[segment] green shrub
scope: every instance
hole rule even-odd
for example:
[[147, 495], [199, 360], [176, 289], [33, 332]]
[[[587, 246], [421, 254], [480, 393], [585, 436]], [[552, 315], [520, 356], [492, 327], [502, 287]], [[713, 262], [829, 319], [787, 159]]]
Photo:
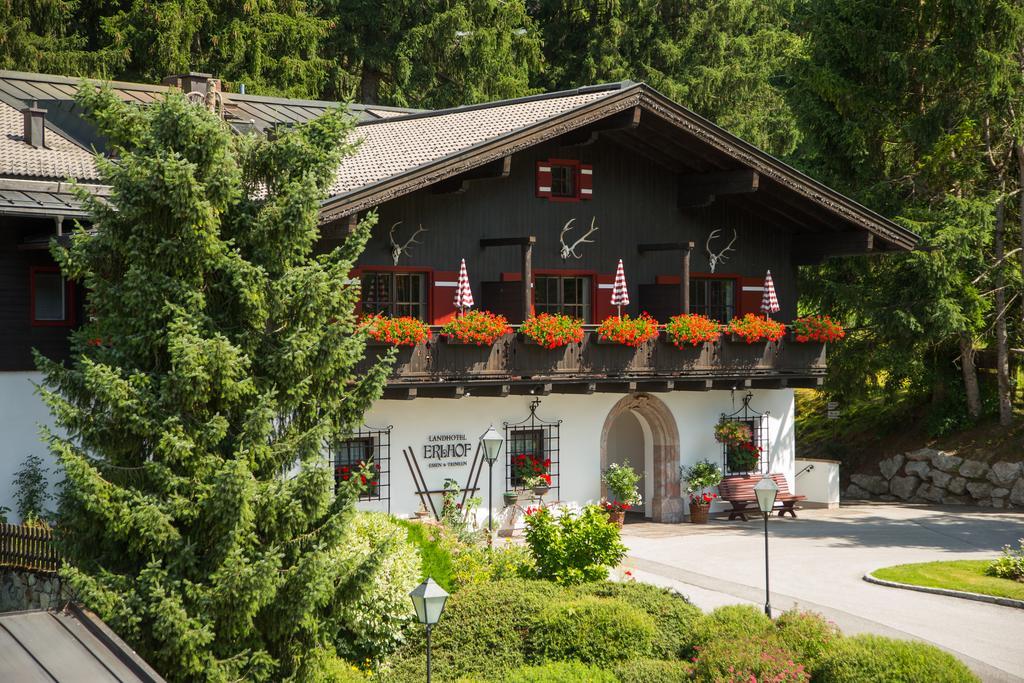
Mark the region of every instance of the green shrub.
[[860, 635], [841, 639], [832, 644], [815, 668], [813, 682], [818, 683], [917, 683], [925, 681], [932, 683], [968, 683], [978, 681], [977, 677], [958, 659], [934, 646], [923, 643], [897, 640], [873, 635]]
[[446, 539], [442, 528], [407, 520], [398, 520], [399, 524], [406, 528], [408, 540], [417, 548], [421, 560], [420, 577], [421, 581], [428, 577], [432, 578], [447, 591], [452, 591], [452, 542]]
[[687, 658], [693, 639], [692, 633], [695, 623], [703, 617], [702, 611], [691, 603], [683, 596], [673, 591], [649, 584], [634, 581], [622, 582], [607, 581], [583, 584], [575, 589], [576, 594], [616, 598], [647, 613], [655, 622], [658, 634], [653, 646], [653, 656], [659, 659]]
[[843, 636], [836, 625], [815, 613], [791, 610], [784, 613], [775, 621], [778, 638], [785, 646], [796, 654], [804, 665], [813, 670], [817, 661], [824, 655], [834, 642]]
[[526, 576], [534, 572], [534, 566], [532, 556], [526, 547], [512, 543], [504, 543], [489, 550], [484, 546], [467, 546], [457, 551], [453, 556], [451, 580], [453, 590], [458, 590], [465, 586]]
[[682, 683], [690, 679], [692, 667], [690, 663], [678, 660], [634, 659], [615, 664], [611, 668], [616, 680], [622, 683]]
[[[759, 608], [749, 605], [728, 605], [717, 608], [696, 621], [691, 630], [691, 643], [694, 648], [703, 646], [717, 640], [733, 641], [772, 635], [774, 628], [773, 622]], [[687, 657], [692, 655], [688, 652]]]
[[1004, 546], [1002, 555], [991, 563], [986, 570], [986, 574], [996, 577], [1020, 581], [1024, 581], [1024, 538], [1019, 539], [1020, 548], [1016, 549], [1009, 545]]
[[770, 632], [737, 638], [721, 637], [697, 647], [693, 663], [693, 679], [700, 681], [771, 681], [775, 683], [803, 683], [810, 680], [809, 674], [792, 651], [786, 648], [774, 634]]
[[[432, 652], [434, 677], [439, 681], [454, 680], [464, 676], [482, 675], [505, 669], [514, 669], [528, 664], [525, 647], [540, 614], [546, 606], [565, 598], [564, 590], [549, 582], [516, 579], [467, 586], [450, 597], [439, 623], [432, 630]], [[389, 669], [381, 677], [387, 681], [421, 681], [423, 676], [425, 643], [424, 628], [412, 628], [405, 644], [390, 663]]]
[[540, 665], [523, 667], [484, 679], [476, 678], [464, 679], [459, 683], [618, 683], [617, 678], [612, 673], [593, 666], [574, 661], [566, 662], [551, 662]]
[[407, 627], [413, 621], [414, 613], [408, 594], [419, 582], [420, 561], [414, 546], [408, 542], [405, 530], [391, 517], [382, 513], [359, 512], [354, 515], [348, 527], [344, 545], [345, 557], [361, 557], [362, 567], [356, 572], [360, 580], [357, 590], [348, 585], [339, 586], [338, 608], [332, 616], [338, 631], [337, 643], [338, 653], [349, 661], [361, 662], [368, 659], [376, 660], [394, 651], [402, 642]]
[[650, 657], [657, 634], [656, 627], [653, 619], [625, 602], [614, 598], [581, 597], [577, 599], [549, 604], [542, 612], [530, 634], [529, 646], [532, 656], [538, 660], [578, 660], [599, 665], [629, 659]]
[[617, 565], [625, 555], [627, 549], [621, 542], [619, 529], [608, 521], [607, 512], [596, 506], [587, 506], [577, 515], [563, 507], [556, 518], [549, 509], [543, 508], [528, 515], [526, 519], [526, 539], [536, 566], [537, 577], [565, 584], [577, 584], [588, 581], [595, 581], [607, 578], [608, 568]]

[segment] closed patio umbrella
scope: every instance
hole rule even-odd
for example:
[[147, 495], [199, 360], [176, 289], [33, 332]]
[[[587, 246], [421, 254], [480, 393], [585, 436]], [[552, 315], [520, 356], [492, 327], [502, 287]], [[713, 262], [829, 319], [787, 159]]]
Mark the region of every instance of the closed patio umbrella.
[[611, 300], [611, 304], [617, 306], [618, 310], [618, 314], [621, 318], [621, 307], [629, 305], [629, 299], [623, 263], [622, 259], [619, 259], [614, 282]]
[[474, 302], [471, 290], [465, 259], [461, 260], [460, 270], [457, 283], [454, 304], [456, 308], [460, 313], [464, 313], [466, 309], [474, 306]]
[[767, 316], [772, 313], [776, 313], [780, 311], [780, 307], [777, 298], [776, 292], [770, 271], [768, 269], [764, 283], [762, 300], [760, 310]]

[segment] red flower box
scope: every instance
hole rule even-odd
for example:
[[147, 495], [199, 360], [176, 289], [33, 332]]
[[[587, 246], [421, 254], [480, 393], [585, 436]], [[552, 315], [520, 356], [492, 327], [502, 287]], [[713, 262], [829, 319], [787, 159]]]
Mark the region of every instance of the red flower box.
[[704, 343], [717, 341], [721, 334], [721, 327], [718, 322], [714, 321], [702, 314], [681, 314], [671, 318], [665, 327], [667, 336], [670, 342], [678, 348], [682, 348], [686, 345], [693, 346], [698, 346]]
[[838, 341], [845, 337], [845, 331], [841, 324], [835, 321], [828, 316], [808, 316], [799, 318], [792, 323], [791, 329], [795, 341], [802, 343], [811, 342], [829, 343]]
[[599, 342], [619, 344], [634, 347], [638, 347], [644, 343], [657, 337], [659, 328], [658, 322], [645, 312], [635, 319], [627, 315], [621, 317], [615, 316], [605, 319], [597, 329], [598, 338]]
[[504, 316], [484, 311], [472, 311], [448, 321], [441, 329], [440, 334], [450, 343], [483, 346], [492, 346], [498, 338], [511, 331], [507, 320]]
[[583, 324], [582, 320], [561, 314], [544, 314], [530, 318], [520, 326], [520, 332], [527, 340], [548, 349], [553, 349], [565, 346], [571, 343], [581, 343], [584, 336]]
[[727, 327], [728, 332], [749, 344], [761, 341], [778, 341], [785, 335], [786, 327], [783, 323], [767, 318], [748, 313], [741, 318], [733, 318]]
[[414, 346], [430, 338], [430, 330], [426, 323], [411, 317], [388, 318], [380, 315], [376, 315], [364, 319], [359, 325], [359, 329], [365, 331], [369, 340], [388, 345], [401, 346]]

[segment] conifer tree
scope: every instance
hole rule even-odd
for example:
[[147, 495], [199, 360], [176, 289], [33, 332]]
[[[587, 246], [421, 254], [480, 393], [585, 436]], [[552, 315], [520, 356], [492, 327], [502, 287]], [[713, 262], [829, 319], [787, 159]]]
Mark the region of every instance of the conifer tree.
[[372, 220], [364, 220], [346, 242], [326, 253], [316, 254], [318, 210], [341, 156], [352, 149], [344, 142], [351, 123], [339, 110], [269, 140], [256, 136], [232, 136], [222, 120], [176, 93], [144, 109], [122, 102], [109, 91], [83, 86], [77, 99], [112, 145], [118, 160], [96, 160], [112, 192], [107, 200], [86, 198], [94, 232], [76, 231], [70, 249], [53, 249], [65, 273], [86, 286], [88, 322], [72, 335], [73, 360], [66, 366], [37, 357], [45, 378], [44, 396], [60, 429], [47, 436], [66, 478], [59, 514], [66, 578], [78, 596], [170, 680], [317, 680], [336, 660], [337, 616], [357, 592], [373, 561], [346, 555], [342, 541], [356, 491], [344, 488], [336, 495], [333, 474], [322, 454], [325, 443], [348, 433], [383, 389], [388, 363], [355, 375], [365, 342], [354, 330], [358, 287], [348, 283], [349, 270], [367, 240]]

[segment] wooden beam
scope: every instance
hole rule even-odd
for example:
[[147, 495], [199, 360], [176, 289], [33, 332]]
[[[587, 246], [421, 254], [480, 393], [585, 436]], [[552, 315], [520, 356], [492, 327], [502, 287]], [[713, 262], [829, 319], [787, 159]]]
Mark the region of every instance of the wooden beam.
[[869, 254], [874, 252], [874, 235], [867, 230], [862, 231], [838, 233], [799, 233], [793, 235], [793, 243], [792, 262], [796, 265], [813, 265], [818, 264], [831, 257], [852, 256]]
[[507, 178], [510, 174], [511, 156], [506, 156], [439, 182], [431, 186], [431, 193], [438, 194], [460, 193], [465, 191], [470, 181], [499, 178]]
[[667, 380], [665, 381], [657, 381], [641, 382], [639, 385], [639, 391], [661, 393], [674, 391], [676, 382], [673, 380]]
[[711, 204], [718, 196], [725, 195], [753, 193], [758, 190], [760, 180], [758, 172], [748, 169], [731, 170], [702, 174], [683, 175], [679, 179], [677, 202], [680, 208], [702, 207]]
[[596, 142], [602, 132], [617, 130], [625, 130], [634, 129], [639, 126], [641, 115], [641, 107], [634, 107], [601, 120], [595, 123], [569, 132], [559, 137], [555, 143], [561, 146], [585, 146]]
[[656, 163], [673, 173], [680, 173], [687, 170], [678, 159], [668, 154], [662, 149], [648, 142], [638, 135], [615, 132], [607, 134], [607, 138], [622, 148], [645, 155]]
[[522, 321], [526, 321], [530, 319], [533, 314], [534, 306], [533, 272], [532, 261], [532, 251], [535, 238], [531, 238], [530, 242], [521, 246], [521, 254], [522, 302], [523, 306]]
[[484, 238], [480, 240], [480, 247], [484, 248], [510, 246], [526, 246], [535, 244], [537, 240], [536, 236], [528, 236], [526, 237], [492, 238]]

